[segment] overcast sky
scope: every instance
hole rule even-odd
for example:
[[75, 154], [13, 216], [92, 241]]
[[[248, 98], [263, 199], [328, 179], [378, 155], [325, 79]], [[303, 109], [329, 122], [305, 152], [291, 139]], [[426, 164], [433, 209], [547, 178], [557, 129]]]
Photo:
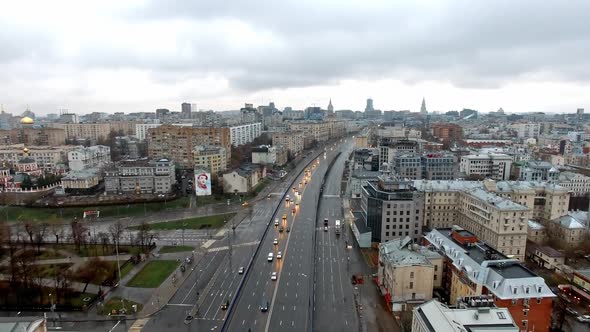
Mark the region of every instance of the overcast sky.
[[503, 107], [506, 112], [573, 112], [579, 107], [590, 108], [590, 0], [547, 1], [529, 0], [459, 1], [356, 1], [212, 0], [140, 1], [135, 0], [65, 1], [0, 1], [0, 102], [6, 111], [19, 115], [28, 105], [36, 114], [47, 114], [63, 108], [77, 113], [150, 111], [162, 107], [178, 110], [182, 101], [196, 103], [200, 109], [228, 110], [239, 109], [244, 103], [265, 104], [273, 100], [279, 108], [290, 106], [299, 109], [315, 104], [326, 108], [330, 97], [336, 109], [364, 110], [366, 98], [373, 97], [375, 107], [384, 110], [418, 110], [423, 96], [430, 111], [445, 111], [467, 107], [487, 112]]

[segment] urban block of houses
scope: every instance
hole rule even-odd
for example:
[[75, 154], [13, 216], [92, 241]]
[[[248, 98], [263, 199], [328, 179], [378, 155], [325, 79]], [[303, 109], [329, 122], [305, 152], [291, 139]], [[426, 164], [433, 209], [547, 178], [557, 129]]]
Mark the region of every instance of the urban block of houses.
[[256, 186], [266, 175], [266, 167], [260, 165], [248, 164], [228, 172], [224, 173], [222, 177], [223, 181], [223, 191], [226, 193], [238, 193], [242, 194], [252, 192]]
[[135, 160], [125, 160], [118, 163], [105, 170], [105, 192], [108, 194], [115, 194], [119, 193], [128, 194], [167, 194], [171, 192], [176, 181], [175, 168], [174, 162], [164, 158], [156, 160], [143, 159]]

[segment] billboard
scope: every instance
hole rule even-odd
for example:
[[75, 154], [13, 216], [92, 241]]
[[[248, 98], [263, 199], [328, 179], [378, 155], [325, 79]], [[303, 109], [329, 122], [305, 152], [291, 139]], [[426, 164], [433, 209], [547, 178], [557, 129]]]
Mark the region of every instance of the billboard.
[[195, 192], [196, 196], [206, 196], [211, 195], [211, 175], [209, 172], [199, 171], [195, 171]]

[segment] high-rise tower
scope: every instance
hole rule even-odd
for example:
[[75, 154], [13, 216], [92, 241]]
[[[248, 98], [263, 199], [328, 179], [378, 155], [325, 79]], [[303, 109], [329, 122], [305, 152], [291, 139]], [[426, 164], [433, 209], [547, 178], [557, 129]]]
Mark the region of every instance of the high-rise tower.
[[425, 115], [428, 114], [428, 113], [425, 102], [425, 98], [423, 98], [421, 106], [420, 113]]

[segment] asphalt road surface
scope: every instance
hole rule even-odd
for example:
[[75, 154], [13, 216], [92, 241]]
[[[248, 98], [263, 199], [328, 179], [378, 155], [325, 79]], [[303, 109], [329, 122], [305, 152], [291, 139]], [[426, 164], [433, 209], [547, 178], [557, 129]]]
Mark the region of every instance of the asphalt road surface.
[[[313, 248], [313, 236], [316, 226], [316, 212], [320, 191], [321, 183], [331, 159], [337, 153], [337, 149], [327, 148], [326, 158], [320, 156], [312, 169], [311, 177], [306, 185], [297, 188], [302, 195], [294, 197], [299, 206], [295, 214], [292, 213], [293, 205], [284, 203], [277, 213], [281, 226], [290, 228], [291, 232], [281, 232], [275, 227], [271, 228], [262, 244], [260, 253], [255, 260], [231, 316], [227, 331], [307, 331], [311, 329], [313, 304], [313, 274], [314, 265]], [[268, 311], [264, 312], [259, 308], [268, 302], [269, 306]], [[271, 280], [271, 272], [277, 272], [277, 280]], [[274, 257], [270, 263], [267, 259], [269, 253], [273, 253]], [[282, 252], [282, 259], [275, 259], [278, 251]], [[287, 215], [286, 221], [280, 220], [283, 214]], [[292, 189], [289, 194], [293, 198], [294, 194]], [[273, 244], [275, 237], [279, 244]], [[303, 176], [297, 182], [303, 181]]]
[[[225, 236], [207, 249], [204, 257], [186, 273], [190, 273], [189, 277], [180, 285], [178, 290], [166, 306], [149, 320], [143, 331], [217, 331], [221, 329], [228, 312], [221, 308], [222, 304], [233, 299], [240, 283], [245, 274], [239, 274], [237, 270], [241, 267], [246, 268], [256, 249], [269, 221], [273, 220], [273, 212], [277, 205], [276, 197], [282, 197], [282, 193], [290, 190], [289, 185], [291, 181], [286, 181], [271, 195], [271, 199], [262, 200], [249, 210], [249, 215], [237, 227], [234, 232], [227, 224]], [[183, 322], [188, 313], [195, 316], [189, 325]], [[270, 270], [264, 281], [265, 285], [270, 285]], [[273, 236], [269, 236], [266, 240], [272, 245]], [[279, 218], [285, 212], [281, 208], [278, 214]], [[266, 263], [266, 248], [262, 255]], [[288, 217], [291, 221], [293, 217], [289, 211]], [[282, 236], [289, 235], [285, 231]], [[289, 209], [290, 212], [294, 204]], [[292, 190], [290, 194], [293, 197]]]
[[[343, 147], [343, 151], [334, 164], [326, 177], [324, 190], [320, 199], [320, 208], [317, 216], [316, 239], [315, 279], [316, 283], [315, 292], [315, 301], [313, 331], [353, 331], [358, 329], [358, 319], [354, 305], [353, 296], [353, 287], [350, 281], [350, 249], [346, 249], [345, 242], [348, 236], [347, 228], [344, 224], [341, 195], [341, 180], [345, 162], [352, 148], [352, 143], [346, 143]], [[340, 235], [336, 235], [335, 220], [341, 220]], [[328, 217], [328, 227], [327, 232], [323, 226], [323, 219]]]

